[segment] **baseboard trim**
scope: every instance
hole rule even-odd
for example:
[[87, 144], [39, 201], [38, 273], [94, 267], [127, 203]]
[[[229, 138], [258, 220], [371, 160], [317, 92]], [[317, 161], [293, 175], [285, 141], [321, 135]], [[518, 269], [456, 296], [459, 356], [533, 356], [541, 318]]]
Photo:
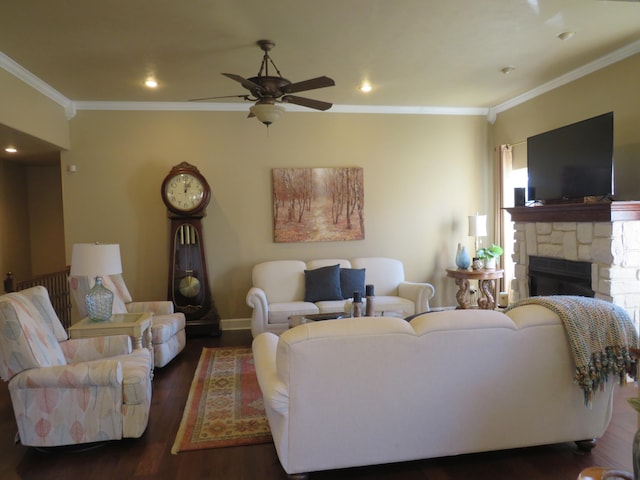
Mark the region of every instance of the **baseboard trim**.
[[221, 319], [220, 326], [222, 331], [243, 330], [250, 330], [251, 326], [251, 318], [238, 318], [236, 319]]

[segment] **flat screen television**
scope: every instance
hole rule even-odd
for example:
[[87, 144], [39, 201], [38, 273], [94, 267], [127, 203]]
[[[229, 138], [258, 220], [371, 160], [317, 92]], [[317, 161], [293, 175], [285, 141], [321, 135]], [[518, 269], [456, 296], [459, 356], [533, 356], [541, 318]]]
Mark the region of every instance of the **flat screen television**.
[[613, 159], [613, 111], [527, 138], [528, 184], [528, 201], [549, 202], [577, 199], [584, 197], [608, 197], [614, 194], [613, 178], [614, 174]]

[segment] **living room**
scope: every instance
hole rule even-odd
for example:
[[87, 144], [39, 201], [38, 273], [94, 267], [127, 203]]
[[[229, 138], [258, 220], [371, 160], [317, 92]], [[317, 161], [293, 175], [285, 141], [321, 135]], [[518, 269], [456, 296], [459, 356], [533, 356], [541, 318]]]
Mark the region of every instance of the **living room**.
[[[97, 241], [120, 244], [125, 279], [135, 299], [166, 299], [169, 239], [169, 222], [159, 188], [170, 169], [184, 160], [197, 166], [211, 185], [212, 196], [203, 225], [211, 287], [224, 328], [240, 327], [252, 313], [244, 298], [251, 285], [251, 267], [262, 260], [296, 258], [345, 258], [376, 255], [398, 258], [405, 266], [407, 279], [432, 283], [437, 291], [432, 306], [454, 306], [456, 288], [444, 269], [453, 265], [458, 242], [474, 243], [467, 231], [466, 217], [477, 212], [492, 214], [495, 205], [494, 148], [502, 144], [522, 145], [528, 136], [609, 111], [615, 112], [616, 200], [640, 200], [639, 142], [640, 104], [636, 81], [640, 76], [640, 54], [630, 48], [631, 54], [610, 58], [587, 73], [503, 105], [492, 124], [489, 113], [393, 114], [289, 111], [268, 129], [242, 111], [78, 109], [70, 120], [64, 107], [0, 69], [0, 97], [6, 106], [0, 113], [0, 123], [35, 137], [59, 150], [59, 165], [21, 164], [0, 159], [0, 223], [3, 233], [0, 239], [0, 271], [21, 279], [68, 265], [73, 243]], [[280, 167], [334, 167], [355, 166], [364, 168], [366, 227], [365, 240], [346, 242], [300, 243], [273, 243], [270, 169]], [[329, 61], [310, 76], [331, 72]], [[220, 76], [217, 65], [210, 74]], [[57, 204], [59, 211], [47, 211]], [[329, 89], [321, 94], [332, 97]]]

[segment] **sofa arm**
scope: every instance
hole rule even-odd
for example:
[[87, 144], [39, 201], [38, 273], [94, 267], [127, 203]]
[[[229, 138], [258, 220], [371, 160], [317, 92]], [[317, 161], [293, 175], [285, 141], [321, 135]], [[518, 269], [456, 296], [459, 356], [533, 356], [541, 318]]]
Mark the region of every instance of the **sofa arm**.
[[400, 283], [398, 287], [399, 296], [406, 299], [413, 301], [415, 305], [415, 313], [429, 312], [430, 310], [429, 300], [435, 296], [435, 290], [432, 284], [428, 283], [407, 282], [405, 281]]
[[122, 384], [123, 376], [121, 363], [114, 359], [76, 363], [72, 365], [65, 365], [28, 369], [15, 376], [11, 381], [12, 387], [23, 390], [30, 389], [52, 388], [61, 389], [72, 389], [99, 386], [117, 386]]
[[246, 295], [246, 301], [247, 305], [253, 308], [251, 329], [253, 337], [257, 337], [260, 333], [265, 332], [268, 321], [269, 308], [266, 293], [260, 288], [256, 287], [252, 287]]
[[289, 398], [287, 389], [285, 385], [278, 376], [276, 358], [276, 354], [279, 337], [272, 333], [266, 332], [259, 335], [253, 340], [252, 349], [254, 358], [254, 362], [258, 383], [262, 392], [264, 403], [280, 414], [287, 414], [289, 406]]
[[127, 311], [130, 313], [139, 313], [150, 312], [154, 314], [161, 315], [174, 313], [174, 307], [173, 302], [169, 301], [146, 301], [144, 302], [131, 302], [126, 304]]
[[68, 363], [75, 363], [91, 361], [131, 353], [132, 349], [131, 338], [127, 335], [111, 335], [107, 336], [76, 339], [70, 339], [59, 344]]

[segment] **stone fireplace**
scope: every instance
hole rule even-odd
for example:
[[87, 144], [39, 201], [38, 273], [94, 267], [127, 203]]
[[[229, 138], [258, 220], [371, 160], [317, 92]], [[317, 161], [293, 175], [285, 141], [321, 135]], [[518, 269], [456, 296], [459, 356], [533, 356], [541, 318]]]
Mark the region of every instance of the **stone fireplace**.
[[514, 277], [510, 288], [513, 301], [530, 296], [529, 269], [532, 255], [538, 261], [545, 258], [589, 263], [591, 270], [591, 288], [595, 297], [609, 301], [626, 309], [637, 328], [640, 322], [640, 202], [612, 202], [608, 203], [563, 204], [534, 207], [519, 207], [506, 209], [515, 223], [515, 231], [513, 260], [515, 264]]

